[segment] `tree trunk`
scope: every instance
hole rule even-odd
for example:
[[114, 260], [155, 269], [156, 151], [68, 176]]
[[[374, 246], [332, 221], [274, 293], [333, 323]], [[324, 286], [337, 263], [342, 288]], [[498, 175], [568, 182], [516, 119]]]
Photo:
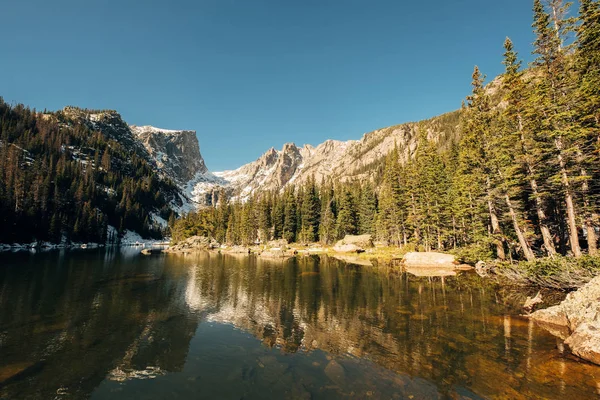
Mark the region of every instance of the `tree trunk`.
[[564, 158], [562, 154], [562, 144], [560, 138], [555, 141], [556, 147], [559, 151], [558, 158], [561, 174], [561, 178], [565, 193], [565, 200], [567, 211], [567, 224], [569, 232], [569, 240], [572, 253], [576, 257], [581, 257], [581, 248], [580, 250], [576, 219], [576, 215], [573, 200], [573, 196], [571, 192], [570, 181], [569, 181]]
[[530, 185], [532, 189], [532, 193], [534, 197], [536, 206], [536, 210], [539, 222], [539, 227], [542, 234], [544, 245], [546, 251], [550, 257], [554, 257], [556, 254], [556, 247], [555, 249], [553, 238], [547, 223], [543, 202], [539, 194], [538, 189], [537, 183], [535, 179], [530, 172], [531, 177], [530, 180]]
[[453, 248], [456, 249], [457, 245], [457, 241], [456, 224], [456, 219], [454, 215], [452, 216], [453, 234]]
[[[551, 233], [547, 223], [547, 219], [545, 214], [543, 201], [539, 193], [537, 182], [536, 180], [532, 163], [526, 157], [525, 162], [530, 180], [530, 184], [535, 202], [539, 226], [542, 236], [545, 249], [549, 256], [553, 258], [556, 254], [556, 251]], [[525, 139], [522, 119], [521, 115], [518, 115], [518, 125], [523, 153], [527, 156], [529, 154]]]
[[[584, 224], [586, 231], [587, 235], [588, 253], [590, 255], [596, 255], [598, 252], [597, 241], [597, 237], [595, 229], [594, 219], [594, 214], [591, 209], [591, 206], [588, 194], [589, 190], [588, 180], [584, 178], [582, 186], [584, 207]], [[586, 177], [587, 175], [586, 171], [583, 168], [581, 172], [582, 177]]]
[[518, 238], [520, 244], [525, 256], [528, 261], [534, 261], [536, 258], [527, 241], [519, 225], [518, 219], [510, 198], [507, 193], [505, 196], [506, 203], [509, 209], [514, 228]]
[[497, 251], [497, 255], [500, 260], [505, 260], [506, 257], [503, 244], [503, 240], [501, 238], [502, 232], [500, 228], [499, 221], [494, 204], [493, 205], [490, 183], [489, 178], [487, 178], [487, 187], [488, 207], [489, 211], [492, 230], [492, 234], [495, 242]]
[[411, 204], [413, 209], [413, 213], [415, 222], [415, 229], [414, 233], [417, 244], [418, 245], [419, 244], [421, 239], [419, 223], [418, 224], [417, 217], [416, 202], [415, 200], [414, 193], [411, 193]]

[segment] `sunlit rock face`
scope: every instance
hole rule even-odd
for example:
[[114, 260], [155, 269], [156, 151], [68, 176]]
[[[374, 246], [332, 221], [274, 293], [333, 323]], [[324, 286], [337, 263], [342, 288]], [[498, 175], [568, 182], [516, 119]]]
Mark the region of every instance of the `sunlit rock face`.
[[561, 304], [537, 311], [531, 315], [532, 319], [536, 320], [553, 333], [558, 333], [559, 337], [566, 338], [565, 344], [570, 347], [574, 354], [590, 362], [600, 365], [600, 277], [596, 277], [578, 290], [569, 294]]
[[135, 136], [144, 146], [150, 155], [155, 161], [158, 168], [164, 173], [180, 185], [185, 185], [199, 174], [203, 174], [208, 171], [200, 152], [199, 144], [195, 131], [185, 130], [170, 130], [157, 128], [150, 126], [139, 126], [131, 125], [131, 129]]

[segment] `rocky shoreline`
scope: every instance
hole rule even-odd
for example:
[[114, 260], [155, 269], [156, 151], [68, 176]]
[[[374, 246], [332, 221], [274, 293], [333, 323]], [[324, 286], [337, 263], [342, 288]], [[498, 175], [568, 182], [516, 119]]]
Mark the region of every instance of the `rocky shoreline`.
[[577, 356], [592, 363], [600, 365], [600, 275], [576, 291], [569, 294], [563, 302], [558, 305], [534, 312], [530, 317], [540, 325], [556, 336], [564, 340], [564, 344]]
[[454, 255], [432, 252], [417, 252], [403, 253], [400, 248], [375, 246], [370, 235], [348, 235], [333, 246], [324, 246], [315, 243], [305, 246], [291, 245], [285, 240], [275, 240], [261, 245], [243, 246], [231, 246], [221, 245], [213, 239], [201, 236], [194, 236], [173, 245], [162, 251], [169, 254], [189, 254], [202, 251], [214, 251], [225, 254], [232, 254], [253, 255], [266, 259], [288, 259], [296, 256], [325, 255], [350, 263], [365, 266], [374, 266], [383, 265], [400, 266], [409, 272], [417, 276], [452, 276], [463, 270], [474, 270], [471, 266], [458, 264]]

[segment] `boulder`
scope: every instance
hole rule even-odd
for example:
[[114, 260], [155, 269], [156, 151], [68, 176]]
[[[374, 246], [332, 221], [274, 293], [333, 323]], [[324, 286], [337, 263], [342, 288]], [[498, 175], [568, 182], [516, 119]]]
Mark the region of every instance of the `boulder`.
[[370, 248], [374, 247], [372, 236], [368, 234], [363, 235], [346, 235], [342, 240], [337, 242], [337, 244], [346, 245], [354, 245], [358, 247], [363, 249]]
[[570, 334], [565, 342], [574, 354], [586, 360], [600, 365], [600, 275], [578, 290], [569, 294], [563, 302], [556, 306], [534, 312], [530, 317], [535, 321], [551, 327], [559, 327], [566, 328]]
[[205, 250], [218, 248], [219, 244], [214, 239], [204, 236], [193, 236], [188, 238], [165, 250], [165, 252], [170, 253], [184, 253], [193, 251], [198, 250]]
[[580, 324], [573, 334], [566, 339], [565, 342], [574, 354], [581, 358], [596, 364], [600, 365], [600, 324], [596, 323], [589, 323], [585, 322]]
[[455, 256], [448, 254], [433, 252], [409, 252], [403, 257], [403, 262], [406, 267], [448, 267], [454, 269], [455, 265]]
[[275, 248], [271, 249], [262, 251], [259, 255], [264, 258], [285, 258], [292, 257], [294, 256], [293, 251], [287, 251], [283, 249], [279, 248]]
[[339, 241], [333, 248], [334, 252], [347, 253], [355, 253], [364, 252], [364, 249], [361, 248], [354, 244], [347, 244], [339, 243], [342, 241]]
[[333, 248], [334, 252], [347, 253], [361, 253], [365, 251], [364, 248], [373, 248], [373, 243], [371, 235], [346, 235], [343, 239], [337, 242]]

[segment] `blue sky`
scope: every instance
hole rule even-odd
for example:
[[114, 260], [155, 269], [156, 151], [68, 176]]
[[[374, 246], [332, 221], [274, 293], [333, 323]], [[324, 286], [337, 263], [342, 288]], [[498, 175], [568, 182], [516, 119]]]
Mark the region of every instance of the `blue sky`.
[[490, 78], [502, 72], [502, 43], [510, 35], [522, 57], [529, 61], [533, 35], [531, 29], [532, 0], [452, 0], [410, 1], [388, 0], [178, 0], [166, 1], [101, 0], [7, 1], [2, 6], [0, 65], [0, 94], [5, 100], [53, 110], [69, 105], [117, 109], [128, 123], [197, 131], [203, 156], [210, 170], [232, 169], [255, 159], [272, 146], [279, 148], [286, 142], [317, 144], [327, 139], [359, 139], [363, 133], [385, 126], [423, 119], [458, 108], [470, 89], [470, 75], [476, 63]]

